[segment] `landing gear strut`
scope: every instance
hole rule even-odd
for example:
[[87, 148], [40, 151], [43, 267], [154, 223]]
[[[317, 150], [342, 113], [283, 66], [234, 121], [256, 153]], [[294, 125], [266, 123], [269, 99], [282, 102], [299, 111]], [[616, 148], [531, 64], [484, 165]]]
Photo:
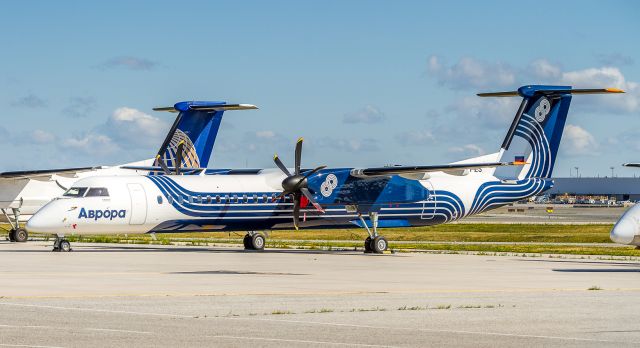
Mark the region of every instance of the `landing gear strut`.
[[252, 231], [247, 233], [243, 239], [243, 243], [245, 250], [257, 250], [259, 251], [264, 250], [265, 242], [265, 236], [260, 233], [254, 232]]
[[56, 238], [54, 242], [53, 249], [52, 251], [57, 252], [68, 252], [72, 251], [70, 242], [68, 240], [64, 239], [64, 236], [56, 236]]
[[20, 217], [20, 210], [17, 208], [12, 208], [13, 218], [10, 218], [5, 209], [0, 209], [11, 226], [8, 237], [11, 242], [26, 242], [28, 239], [28, 233], [25, 228], [20, 227], [19, 219]]
[[364, 246], [364, 253], [374, 253], [381, 254], [388, 249], [388, 243], [385, 237], [379, 235], [377, 231], [378, 223], [378, 212], [370, 212], [369, 214], [370, 222], [371, 220], [372, 229], [369, 228], [366, 222], [362, 216], [362, 214], [357, 214], [360, 220], [370, 236], [365, 239]]

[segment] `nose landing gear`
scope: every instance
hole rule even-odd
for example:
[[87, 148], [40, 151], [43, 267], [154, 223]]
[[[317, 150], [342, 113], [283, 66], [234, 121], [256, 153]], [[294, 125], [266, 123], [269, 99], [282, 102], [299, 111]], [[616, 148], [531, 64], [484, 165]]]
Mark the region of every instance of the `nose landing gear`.
[[57, 252], [68, 252], [72, 251], [70, 242], [68, 240], [64, 239], [64, 236], [56, 236], [56, 238], [54, 242], [53, 249], [52, 251]]
[[365, 240], [364, 245], [364, 253], [372, 253], [381, 254], [388, 249], [388, 242], [385, 237], [379, 235], [377, 231], [378, 223], [378, 212], [369, 212], [369, 217], [371, 222], [372, 228], [371, 230], [362, 216], [362, 214], [358, 214], [358, 217], [367, 231], [369, 235]]

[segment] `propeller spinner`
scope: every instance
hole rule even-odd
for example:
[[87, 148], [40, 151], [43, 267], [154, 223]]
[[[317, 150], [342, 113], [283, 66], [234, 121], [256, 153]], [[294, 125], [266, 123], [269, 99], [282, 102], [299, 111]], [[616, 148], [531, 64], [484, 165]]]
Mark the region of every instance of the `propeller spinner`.
[[300, 173], [303, 138], [299, 138], [296, 144], [295, 151], [295, 163], [294, 172], [292, 175], [276, 154], [274, 156], [274, 162], [281, 171], [288, 176], [282, 181], [283, 192], [278, 197], [274, 198], [274, 201], [279, 200], [287, 195], [293, 195], [294, 203], [293, 216], [294, 226], [296, 230], [299, 228], [300, 212], [302, 196], [303, 196], [319, 211], [324, 213], [324, 211], [320, 205], [316, 202], [308, 188], [308, 184], [307, 179], [320, 170], [325, 168], [327, 166], [320, 166], [310, 171], [304, 175]]

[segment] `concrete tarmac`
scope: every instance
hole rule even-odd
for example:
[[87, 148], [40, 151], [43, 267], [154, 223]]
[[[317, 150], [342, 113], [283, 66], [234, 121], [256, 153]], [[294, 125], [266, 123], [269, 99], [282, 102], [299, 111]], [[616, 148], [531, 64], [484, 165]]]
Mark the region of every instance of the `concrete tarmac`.
[[621, 347], [640, 345], [639, 297], [640, 293], [640, 264], [636, 262], [574, 257], [525, 257], [446, 254], [405, 254], [365, 255], [358, 252], [293, 250], [267, 250], [263, 252], [246, 252], [237, 247], [219, 248], [75, 243], [71, 253], [52, 253], [50, 243], [36, 242], [20, 244], [0, 241], [0, 346], [66, 347], [177, 346], [281, 347], [286, 346], [421, 347], [425, 346], [472, 347], [518, 346]]

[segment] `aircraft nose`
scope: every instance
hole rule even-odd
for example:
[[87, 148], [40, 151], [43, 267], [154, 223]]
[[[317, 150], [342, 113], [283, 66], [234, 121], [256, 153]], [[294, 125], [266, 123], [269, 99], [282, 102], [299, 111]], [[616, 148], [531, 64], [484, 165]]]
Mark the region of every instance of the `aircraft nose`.
[[616, 223], [610, 234], [610, 239], [616, 243], [623, 244], [631, 244], [634, 238], [637, 233], [638, 228], [638, 224], [633, 217], [625, 215]]
[[50, 209], [45, 206], [33, 215], [27, 222], [25, 226], [29, 232], [52, 233], [59, 232], [61, 225], [57, 219], [49, 213]]

